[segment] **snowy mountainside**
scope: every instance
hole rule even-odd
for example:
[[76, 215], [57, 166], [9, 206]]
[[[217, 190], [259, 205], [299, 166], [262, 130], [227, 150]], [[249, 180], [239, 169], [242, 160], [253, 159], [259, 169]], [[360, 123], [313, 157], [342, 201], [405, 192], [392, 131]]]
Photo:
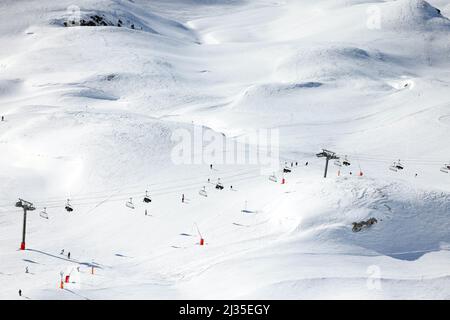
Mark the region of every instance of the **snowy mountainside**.
[[[450, 7], [447, 0], [350, 1], [270, 0], [139, 0], [19, 1], [7, 0], [0, 2], [0, 116], [6, 117], [0, 124], [0, 299], [16, 299], [20, 288], [28, 299], [180, 299], [280, 298], [449, 299], [449, 259], [450, 174], [439, 170], [450, 161], [450, 71]], [[267, 173], [260, 165], [228, 158], [208, 157], [209, 145], [195, 146], [197, 134], [232, 143], [271, 129], [279, 134], [280, 169]], [[37, 210], [28, 213], [27, 250], [18, 250], [21, 241], [22, 211], [14, 206], [18, 197], [34, 202]], [[336, 167], [331, 160], [327, 179], [323, 179], [324, 161], [315, 156], [324, 147], [350, 159], [351, 166]], [[189, 135], [193, 164], [173, 161], [179, 144], [177, 133]], [[353, 233], [352, 223], [376, 217], [377, 224]], [[60, 290], [60, 272], [73, 279]], [[388, 168], [400, 159], [405, 168], [396, 172]], [[64, 210], [68, 198], [74, 212]], [[147, 190], [152, 202], [143, 202]], [[282, 173], [285, 163], [293, 172]], [[223, 191], [216, 188], [217, 182], [224, 184]]]

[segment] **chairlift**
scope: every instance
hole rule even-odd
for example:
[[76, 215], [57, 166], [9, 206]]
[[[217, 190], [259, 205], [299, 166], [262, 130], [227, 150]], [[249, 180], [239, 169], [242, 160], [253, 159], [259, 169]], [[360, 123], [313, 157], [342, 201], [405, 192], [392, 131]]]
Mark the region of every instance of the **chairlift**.
[[132, 198], [130, 198], [130, 200], [125, 203], [127, 204], [125, 204], [128, 208], [133, 209], [135, 209], [135, 207], [132, 201]]
[[396, 165], [396, 168], [399, 170], [403, 170], [404, 168], [404, 167], [400, 162], [400, 160], [399, 160]]
[[204, 197], [207, 197], [206, 187], [204, 185], [203, 187], [199, 192], [200, 195]]
[[348, 159], [347, 156], [345, 156], [343, 162], [341, 163], [345, 166], [350, 166], [351, 164]]
[[70, 204], [70, 199], [67, 199], [67, 204], [66, 202], [65, 210], [68, 212], [73, 212], [73, 210], [74, 210]]
[[148, 195], [148, 191], [145, 192], [145, 197], [143, 198], [143, 202], [148, 203], [150, 203], [152, 201], [150, 197]]
[[272, 174], [269, 178], [270, 181], [277, 182], [278, 180], [275, 174], [276, 173]]
[[224, 188], [223, 184], [220, 182], [220, 178], [219, 178], [215, 188], [219, 190], [223, 190]]
[[44, 207], [43, 211], [40, 212], [40, 217], [45, 219], [49, 219], [47, 211], [46, 212], [46, 207]]
[[401, 164], [400, 159], [398, 162], [394, 162], [392, 166], [389, 168], [391, 171], [398, 172], [399, 170], [403, 170], [404, 168], [405, 167]]
[[287, 166], [285, 166], [283, 170], [284, 173], [291, 173], [292, 172], [291, 168], [290, 168]]

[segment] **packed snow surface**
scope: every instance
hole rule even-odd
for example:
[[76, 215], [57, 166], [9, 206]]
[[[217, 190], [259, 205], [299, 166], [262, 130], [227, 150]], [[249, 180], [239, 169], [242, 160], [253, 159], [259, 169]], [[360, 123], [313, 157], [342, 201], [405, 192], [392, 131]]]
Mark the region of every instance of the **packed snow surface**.
[[[450, 174], [444, 170], [450, 159], [450, 3], [446, 0], [174, 0], [21, 0], [0, 1], [0, 115], [5, 117], [0, 123], [0, 299], [450, 299]], [[178, 146], [177, 131], [192, 136], [199, 132], [233, 143], [254, 133], [278, 132], [279, 167], [272, 174], [254, 162], [208, 158], [181, 164], [174, 160]], [[315, 156], [323, 147], [348, 158], [352, 165], [339, 167], [331, 160], [327, 179], [323, 179], [325, 160]], [[26, 250], [20, 250], [23, 213], [15, 204], [19, 197], [34, 203], [36, 210], [28, 212]], [[376, 218], [377, 224], [353, 233], [352, 223], [366, 220]], [[193, 158], [197, 159], [209, 146], [194, 147]], [[405, 170], [389, 170], [399, 159]], [[69, 274], [69, 280], [61, 290], [59, 281]], [[282, 175], [285, 162], [293, 171]], [[68, 198], [74, 212], [64, 210]], [[152, 202], [143, 202], [146, 189]], [[224, 190], [214, 188], [219, 178]], [[256, 146], [250, 137], [247, 144]]]

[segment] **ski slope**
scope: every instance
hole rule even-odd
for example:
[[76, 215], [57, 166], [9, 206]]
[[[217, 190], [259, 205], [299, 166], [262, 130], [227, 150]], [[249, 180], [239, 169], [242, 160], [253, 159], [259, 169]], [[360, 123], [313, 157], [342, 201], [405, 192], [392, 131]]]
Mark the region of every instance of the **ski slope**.
[[[79, 0], [75, 9], [72, 1], [3, 0], [0, 6], [0, 114], [6, 118], [0, 122], [0, 299], [450, 299], [450, 174], [439, 170], [450, 161], [450, 58], [450, 4], [445, 0], [340, 0], [336, 1], [314, 0]], [[179, 143], [173, 134], [181, 131], [192, 136], [199, 132], [232, 143], [268, 129], [279, 133], [276, 181], [269, 180], [270, 173], [260, 165], [243, 161], [216, 161], [207, 156], [208, 146], [195, 147], [192, 163], [179, 164], [173, 159]], [[327, 179], [323, 179], [324, 161], [315, 156], [323, 147], [347, 156], [352, 166], [338, 168], [331, 161]], [[26, 250], [20, 251], [23, 212], [14, 206], [18, 197], [33, 202], [37, 210], [28, 213]], [[75, 18], [88, 19], [99, 14], [107, 25], [63, 27]], [[352, 223], [375, 217], [379, 223], [358, 233], [352, 232]], [[406, 169], [396, 172], [388, 168], [399, 159]], [[60, 288], [60, 275], [70, 275], [70, 281]], [[75, 211], [63, 210], [68, 198]], [[282, 175], [285, 161], [293, 172]], [[146, 189], [153, 202], [142, 202]], [[224, 190], [214, 188], [219, 178]], [[39, 216], [45, 207], [48, 219]], [[131, 199], [134, 210], [124, 205]]]

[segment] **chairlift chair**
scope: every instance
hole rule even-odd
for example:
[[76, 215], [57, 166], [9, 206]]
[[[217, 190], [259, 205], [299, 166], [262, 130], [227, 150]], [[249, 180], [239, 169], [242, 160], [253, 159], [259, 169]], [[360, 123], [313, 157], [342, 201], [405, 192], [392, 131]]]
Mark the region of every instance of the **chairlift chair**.
[[347, 156], [345, 156], [343, 162], [341, 163], [345, 166], [350, 166], [351, 164], [348, 159]]
[[394, 162], [392, 166], [389, 168], [391, 171], [398, 172], [399, 170], [403, 170], [404, 168], [405, 167], [401, 164], [400, 159], [398, 162]]
[[289, 167], [285, 166], [287, 167], [284, 167], [283, 172], [286, 173], [291, 173], [292, 171]]
[[269, 180], [275, 182], [279, 181], [278, 180], [275, 174], [275, 173], [269, 177]]
[[150, 197], [148, 195], [148, 191], [145, 192], [145, 197], [143, 198], [143, 202], [148, 203], [150, 203], [152, 201]]
[[220, 182], [220, 178], [219, 178], [217, 183], [216, 185], [216, 189], [221, 190], [225, 189], [224, 188], [223, 184]]
[[445, 164], [444, 167], [441, 168], [441, 171], [445, 173], [449, 173], [450, 171], [450, 162], [449, 164]]
[[70, 204], [70, 199], [67, 199], [67, 204], [66, 202], [65, 210], [68, 212], [73, 212], [73, 210], [74, 210]]
[[203, 187], [199, 192], [200, 195], [204, 197], [207, 197], [206, 187], [204, 185]]
[[40, 212], [40, 217], [45, 219], [49, 219], [47, 211], [46, 212], [46, 207], [44, 207], [43, 211]]
[[128, 208], [133, 209], [135, 209], [135, 207], [132, 201], [132, 198], [130, 198], [130, 200], [125, 203], [127, 204], [125, 204]]
[[389, 168], [389, 170], [396, 172], [398, 171], [397, 167], [395, 162], [394, 161], [393, 166], [392, 164]]

